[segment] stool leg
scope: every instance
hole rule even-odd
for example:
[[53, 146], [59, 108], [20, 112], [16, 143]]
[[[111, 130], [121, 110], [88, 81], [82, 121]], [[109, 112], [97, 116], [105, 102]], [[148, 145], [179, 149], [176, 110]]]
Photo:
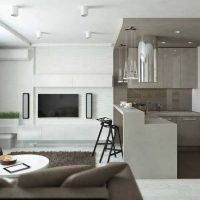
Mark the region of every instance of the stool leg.
[[97, 146], [98, 143], [100, 138], [103, 127], [103, 124], [102, 124], [97, 138], [94, 148], [92, 154], [92, 156], [94, 156]]
[[112, 129], [113, 128], [109, 128], [109, 131], [105, 144], [100, 158], [99, 163], [101, 163], [104, 155], [105, 149], [106, 151], [107, 146], [110, 136]]
[[[112, 141], [111, 146], [112, 148], [112, 143], [114, 145], [113, 148], [114, 148], [114, 152], [116, 152], [115, 149], [115, 143], [112, 142], [114, 141], [113, 131], [111, 134], [112, 138]], [[115, 129], [114, 131], [114, 136], [115, 134]], [[114, 154], [115, 156], [116, 159], [116, 154]]]
[[123, 159], [123, 152], [121, 139], [119, 129], [118, 127], [117, 130], [119, 139], [120, 149], [121, 149], [122, 157]]
[[[115, 151], [115, 141], [116, 133], [114, 129], [114, 134], [111, 146], [109, 154], [107, 161], [107, 164], [110, 160], [111, 154], [114, 149], [114, 153]], [[116, 154], [114, 154], [115, 156], [116, 158]]]

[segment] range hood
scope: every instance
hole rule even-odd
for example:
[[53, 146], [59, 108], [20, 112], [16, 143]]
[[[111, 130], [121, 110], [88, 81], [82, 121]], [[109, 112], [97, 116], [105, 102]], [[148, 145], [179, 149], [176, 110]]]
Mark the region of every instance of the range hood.
[[138, 45], [138, 82], [145, 83], [153, 82], [157, 82], [157, 56], [156, 41], [156, 37], [154, 36], [143, 36], [139, 42]]

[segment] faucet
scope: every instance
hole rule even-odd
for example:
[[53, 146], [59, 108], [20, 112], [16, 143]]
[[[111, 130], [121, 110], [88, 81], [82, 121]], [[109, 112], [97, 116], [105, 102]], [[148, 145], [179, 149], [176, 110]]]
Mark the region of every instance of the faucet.
[[146, 102], [145, 108], [145, 112], [146, 114], [149, 110], [149, 106], [151, 105], [151, 102]]
[[160, 113], [161, 109], [161, 104], [160, 103], [156, 103], [156, 108]]

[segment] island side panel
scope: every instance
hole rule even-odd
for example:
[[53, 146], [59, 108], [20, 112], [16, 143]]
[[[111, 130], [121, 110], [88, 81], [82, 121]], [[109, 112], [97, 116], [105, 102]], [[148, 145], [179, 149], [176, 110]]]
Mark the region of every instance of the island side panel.
[[126, 109], [115, 106], [116, 109], [123, 118], [123, 139], [124, 161], [129, 164], [136, 178], [156, 179], [165, 178], [177, 178], [177, 125], [173, 123], [162, 123], [162, 120], [154, 121], [157, 123], [155, 124], [145, 124], [145, 117], [144, 113], [138, 110], [134, 109]]

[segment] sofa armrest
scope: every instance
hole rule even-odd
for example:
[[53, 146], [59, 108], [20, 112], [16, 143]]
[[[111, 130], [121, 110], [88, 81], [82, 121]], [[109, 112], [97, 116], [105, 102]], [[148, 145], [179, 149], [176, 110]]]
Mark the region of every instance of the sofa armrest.
[[131, 171], [129, 166], [127, 164], [127, 167], [111, 179], [108, 183], [108, 188], [110, 196], [110, 200], [120, 200], [124, 199], [129, 200], [141, 200], [143, 199], [141, 194], [134, 177]]

